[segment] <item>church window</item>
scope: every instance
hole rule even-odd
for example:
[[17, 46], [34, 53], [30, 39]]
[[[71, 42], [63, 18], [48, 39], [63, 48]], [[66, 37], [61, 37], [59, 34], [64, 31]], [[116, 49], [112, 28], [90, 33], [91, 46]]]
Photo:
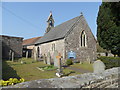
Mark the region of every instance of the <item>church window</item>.
[[83, 30], [80, 37], [81, 45], [80, 43], [81, 47], [86, 47], [87, 45], [86, 35], [84, 30]]
[[55, 44], [52, 44], [52, 51], [55, 51]]

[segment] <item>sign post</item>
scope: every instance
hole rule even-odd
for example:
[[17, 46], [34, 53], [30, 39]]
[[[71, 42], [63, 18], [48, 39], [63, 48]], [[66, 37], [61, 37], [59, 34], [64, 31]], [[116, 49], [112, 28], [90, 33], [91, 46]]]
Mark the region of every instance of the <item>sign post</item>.
[[68, 52], [68, 59], [72, 59], [73, 62], [75, 62], [73, 60], [76, 59], [76, 53], [72, 51]]

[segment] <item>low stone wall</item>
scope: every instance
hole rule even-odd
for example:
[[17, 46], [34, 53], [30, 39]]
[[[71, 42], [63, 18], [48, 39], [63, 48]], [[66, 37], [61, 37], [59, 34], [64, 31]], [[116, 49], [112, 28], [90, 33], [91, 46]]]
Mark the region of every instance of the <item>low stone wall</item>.
[[13, 86], [3, 87], [6, 88], [118, 88], [118, 81], [120, 81], [118, 78], [118, 77], [120, 74], [120, 72], [118, 72], [120, 69], [120, 67], [116, 67], [111, 69], [110, 69], [103, 71], [105, 72], [99, 73], [85, 73], [80, 75], [72, 76], [65, 77], [59, 78], [43, 79], [31, 81], [18, 84], [17, 84]]

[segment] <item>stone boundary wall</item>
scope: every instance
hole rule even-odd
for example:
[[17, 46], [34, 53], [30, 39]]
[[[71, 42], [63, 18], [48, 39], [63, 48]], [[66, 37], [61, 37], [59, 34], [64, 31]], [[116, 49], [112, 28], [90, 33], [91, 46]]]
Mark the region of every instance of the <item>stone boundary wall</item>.
[[118, 88], [118, 81], [120, 81], [118, 77], [120, 74], [119, 69], [120, 71], [120, 67], [116, 67], [114, 68], [105, 70], [104, 72], [98, 73], [94, 74], [96, 73], [85, 73], [80, 75], [72, 76], [65, 77], [59, 78], [44, 79], [36, 80], [25, 82], [18, 84], [17, 84], [13, 86], [3, 87], [6, 88]]
[[0, 36], [2, 43], [2, 58], [8, 60], [6, 59], [11, 59], [12, 57], [12, 53], [10, 53], [10, 51], [14, 52], [14, 57], [17, 58], [22, 57], [22, 46], [23, 38], [21, 37], [16, 37], [10, 36], [0, 35]]

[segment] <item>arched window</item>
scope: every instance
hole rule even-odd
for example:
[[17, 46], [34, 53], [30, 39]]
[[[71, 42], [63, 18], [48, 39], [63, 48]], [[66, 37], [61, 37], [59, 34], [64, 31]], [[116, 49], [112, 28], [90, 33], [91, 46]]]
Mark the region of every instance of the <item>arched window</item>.
[[84, 29], [81, 34], [80, 39], [81, 45], [80, 43], [81, 47], [86, 47], [87, 45], [86, 35]]

